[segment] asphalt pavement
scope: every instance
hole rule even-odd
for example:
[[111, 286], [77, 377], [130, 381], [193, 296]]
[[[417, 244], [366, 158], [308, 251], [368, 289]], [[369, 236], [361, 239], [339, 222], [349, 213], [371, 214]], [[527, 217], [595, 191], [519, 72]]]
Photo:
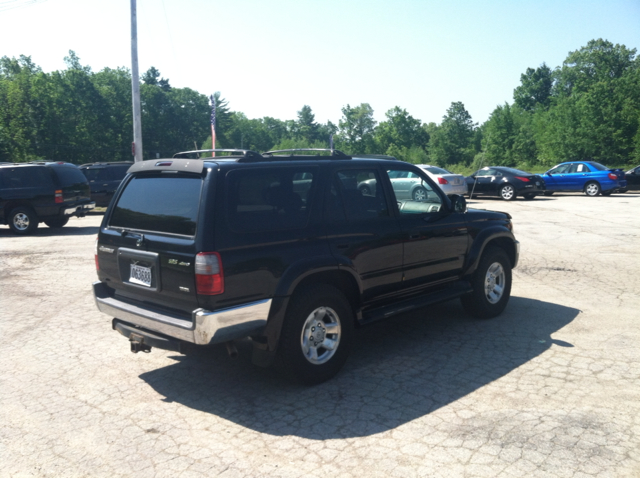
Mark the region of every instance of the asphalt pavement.
[[239, 358], [231, 359], [223, 346], [185, 356], [155, 349], [150, 353], [131, 354], [127, 340], [111, 329], [111, 318], [96, 311], [90, 285], [96, 278], [93, 251], [101, 215], [73, 219], [62, 229], [54, 230], [42, 225], [32, 237], [17, 237], [0, 225], [0, 477], [319, 477], [640, 477], [640, 193], [593, 198], [571, 194], [508, 202], [497, 199], [473, 199], [469, 206], [510, 212], [521, 247], [520, 265], [513, 272], [512, 298], [505, 312], [495, 320], [476, 320], [466, 316], [457, 300], [361, 329], [346, 367], [335, 379], [316, 387], [296, 386], [251, 363], [249, 342], [239, 342]]

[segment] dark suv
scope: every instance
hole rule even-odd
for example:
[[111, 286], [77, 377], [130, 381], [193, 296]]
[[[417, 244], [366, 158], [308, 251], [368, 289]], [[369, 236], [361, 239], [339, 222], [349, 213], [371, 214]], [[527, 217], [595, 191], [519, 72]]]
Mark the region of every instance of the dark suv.
[[7, 224], [15, 234], [28, 234], [34, 232], [41, 221], [51, 228], [62, 228], [71, 216], [81, 217], [96, 206], [91, 200], [89, 185], [85, 177], [74, 164], [58, 162], [20, 163], [0, 165], [0, 223]]
[[129, 169], [133, 164], [133, 162], [106, 162], [104, 163], [93, 163], [80, 165], [79, 167], [86, 177], [89, 182], [91, 190], [91, 199], [95, 202], [97, 207], [107, 207], [117, 188]]
[[[114, 318], [113, 328], [129, 339], [132, 352], [149, 351], [151, 347], [184, 352], [196, 345], [226, 343], [231, 354], [235, 351], [232, 340], [251, 337], [254, 363], [265, 366], [275, 362], [286, 374], [303, 383], [318, 383], [335, 376], [347, 358], [355, 328], [405, 312], [457, 297], [472, 316], [487, 318], [501, 314], [510, 297], [512, 270], [518, 262], [519, 250], [509, 214], [479, 210], [467, 210], [464, 196], [447, 197], [421, 168], [399, 161], [375, 159], [354, 159], [333, 149], [326, 157], [302, 151], [259, 153], [245, 151], [230, 157], [149, 160], [137, 163], [129, 170], [103, 220], [96, 243], [96, 263], [99, 281], [92, 284], [98, 309]], [[397, 197], [391, 179], [404, 171], [418, 175], [427, 194], [420, 199]]]

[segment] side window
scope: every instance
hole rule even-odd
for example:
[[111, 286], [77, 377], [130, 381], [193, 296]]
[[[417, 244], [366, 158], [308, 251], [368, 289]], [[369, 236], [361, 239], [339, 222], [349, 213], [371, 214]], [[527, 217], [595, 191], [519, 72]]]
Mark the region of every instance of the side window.
[[560, 165], [550, 170], [549, 173], [554, 174], [564, 174], [568, 172], [570, 168], [571, 165], [567, 164], [563, 165]]
[[412, 176], [402, 180], [394, 179], [396, 175], [397, 171], [392, 169], [387, 172], [388, 174], [399, 210], [401, 215], [410, 214], [417, 214], [434, 213], [439, 212], [442, 206], [442, 199], [440, 196], [426, 180], [415, 174], [409, 172]]
[[8, 168], [3, 171], [3, 183], [5, 188], [53, 188], [53, 181], [49, 172], [45, 167], [19, 167], [17, 168]]
[[573, 165], [577, 167], [576, 172], [583, 173], [590, 172], [590, 171], [587, 165], [580, 163], [581, 164]]
[[326, 211], [329, 221], [337, 222], [354, 221], [360, 221], [390, 216], [389, 210], [385, 199], [383, 189], [379, 185], [378, 171], [371, 169], [360, 169], [358, 170], [344, 170], [336, 172], [333, 178], [326, 204]]
[[476, 172], [475, 176], [483, 177], [481, 176], [488, 176], [492, 175], [489, 169], [483, 169]]
[[316, 170], [311, 170], [288, 168], [263, 170], [265, 169], [236, 170], [229, 173], [226, 192], [227, 218], [232, 229], [238, 232], [256, 232], [282, 230], [299, 229], [306, 227], [316, 182]]

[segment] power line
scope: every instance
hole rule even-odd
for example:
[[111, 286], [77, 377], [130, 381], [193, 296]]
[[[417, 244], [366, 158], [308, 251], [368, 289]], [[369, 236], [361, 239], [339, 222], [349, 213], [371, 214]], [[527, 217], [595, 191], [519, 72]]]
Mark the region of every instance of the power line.
[[14, 9], [32, 6], [36, 4], [44, 2], [48, 0], [0, 0], [0, 12], [8, 11]]

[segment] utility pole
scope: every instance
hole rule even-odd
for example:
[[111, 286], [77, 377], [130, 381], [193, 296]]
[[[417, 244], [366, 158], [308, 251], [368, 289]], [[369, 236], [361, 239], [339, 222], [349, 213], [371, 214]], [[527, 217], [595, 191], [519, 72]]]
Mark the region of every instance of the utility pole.
[[132, 92], [133, 114], [133, 140], [132, 149], [134, 156], [134, 161], [138, 162], [143, 160], [143, 151], [142, 132], [141, 119], [140, 90], [138, 64], [137, 41], [137, 13], [136, 0], [131, 0], [131, 47], [132, 69]]

